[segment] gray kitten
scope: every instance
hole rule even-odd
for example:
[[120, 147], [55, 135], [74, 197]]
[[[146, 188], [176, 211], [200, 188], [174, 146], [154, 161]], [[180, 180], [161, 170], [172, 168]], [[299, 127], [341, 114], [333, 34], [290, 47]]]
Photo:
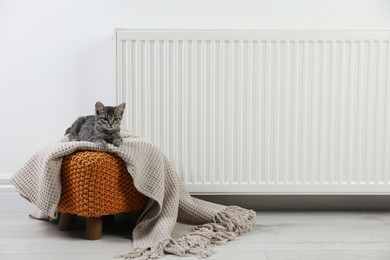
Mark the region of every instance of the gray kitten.
[[88, 141], [93, 142], [104, 145], [107, 143], [110, 143], [118, 147], [122, 144], [122, 139], [120, 136], [120, 126], [123, 114], [125, 107], [125, 102], [115, 107], [108, 106], [104, 106], [100, 101], [95, 104], [95, 115], [83, 116], [79, 117], [66, 132], [65, 134], [69, 134], [69, 141]]

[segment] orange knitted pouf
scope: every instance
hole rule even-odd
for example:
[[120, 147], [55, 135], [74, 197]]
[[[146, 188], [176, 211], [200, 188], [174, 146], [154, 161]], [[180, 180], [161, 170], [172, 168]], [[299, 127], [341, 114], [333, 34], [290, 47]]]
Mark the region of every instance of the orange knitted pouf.
[[[148, 200], [148, 198], [142, 194], [134, 187], [132, 178], [128, 172], [124, 161], [118, 155], [109, 153], [92, 151], [79, 151], [63, 158], [61, 173], [61, 182], [62, 186], [61, 197], [57, 209], [61, 214], [59, 226], [60, 230], [69, 230], [74, 215], [87, 217], [87, 239], [97, 239], [101, 237], [101, 216], [138, 211], [144, 208]], [[88, 224], [94, 228], [99, 230], [88, 230]]]

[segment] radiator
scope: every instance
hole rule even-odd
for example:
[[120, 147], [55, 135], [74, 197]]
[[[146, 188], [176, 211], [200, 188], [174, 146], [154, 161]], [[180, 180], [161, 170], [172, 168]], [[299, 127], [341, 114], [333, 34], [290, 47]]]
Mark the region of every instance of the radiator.
[[191, 193], [254, 194], [390, 194], [390, 31], [274, 31], [116, 30], [116, 59], [117, 101], [127, 103], [123, 126], [152, 141], [163, 150], [188, 188]]

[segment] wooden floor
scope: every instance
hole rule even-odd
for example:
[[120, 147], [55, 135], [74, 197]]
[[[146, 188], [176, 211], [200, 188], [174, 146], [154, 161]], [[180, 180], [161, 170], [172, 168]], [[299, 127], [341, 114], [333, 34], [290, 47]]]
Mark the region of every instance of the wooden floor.
[[[258, 212], [255, 226], [252, 232], [248, 233], [225, 245], [216, 247], [214, 255], [208, 259], [235, 260], [334, 260], [390, 260], [390, 213], [360, 212]], [[117, 217], [115, 225], [105, 224], [102, 240], [88, 241], [83, 239], [83, 219], [77, 219], [75, 231], [62, 232], [58, 231], [55, 222], [48, 222], [31, 219], [24, 213], [16, 214], [0, 214], [0, 260], [32, 260], [36, 259], [75, 260], [90, 260], [111, 259], [116, 255], [123, 253], [129, 250], [132, 244], [128, 233], [129, 220], [125, 217]], [[193, 257], [180, 258], [175, 256], [167, 256], [162, 259], [197, 259]]]

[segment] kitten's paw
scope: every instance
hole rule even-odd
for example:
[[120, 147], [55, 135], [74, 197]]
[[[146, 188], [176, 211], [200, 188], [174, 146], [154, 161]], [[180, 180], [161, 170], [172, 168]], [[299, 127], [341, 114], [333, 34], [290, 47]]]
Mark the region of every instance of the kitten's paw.
[[77, 135], [76, 135], [72, 133], [70, 133], [68, 137], [69, 139], [69, 141], [79, 141]]
[[100, 149], [106, 149], [107, 147], [107, 143], [102, 139], [96, 139], [92, 141], [97, 144]]
[[107, 143], [105, 142], [97, 142], [98, 145], [100, 149], [107, 149]]
[[122, 139], [121, 139], [117, 138], [119, 139], [114, 139], [112, 143], [114, 145], [118, 147], [122, 144]]

